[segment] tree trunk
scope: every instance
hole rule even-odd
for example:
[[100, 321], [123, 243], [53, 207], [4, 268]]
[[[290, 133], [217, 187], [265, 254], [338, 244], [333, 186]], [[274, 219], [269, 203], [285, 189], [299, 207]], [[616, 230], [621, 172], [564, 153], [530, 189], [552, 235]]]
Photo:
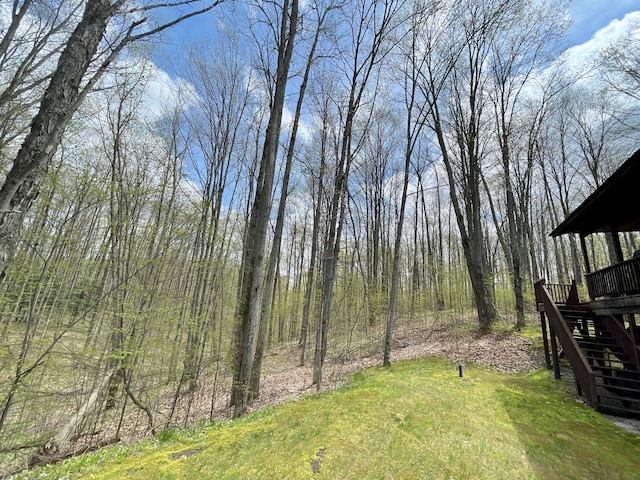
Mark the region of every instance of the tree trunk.
[[[399, 279], [399, 270], [401, 243], [404, 219], [407, 199], [407, 195], [409, 180], [409, 170], [411, 161], [412, 147], [412, 139], [410, 134], [407, 134], [407, 150], [405, 153], [405, 162], [403, 178], [403, 186], [399, 216], [396, 228], [395, 236], [393, 262], [391, 278], [391, 286], [385, 334], [383, 361], [383, 365], [387, 367], [391, 365], [391, 349], [393, 337], [395, 318], [395, 311]], [[411, 114], [409, 111], [408, 120], [409, 129], [410, 128], [411, 118]]]
[[[340, 250], [341, 238], [345, 212], [345, 199], [353, 156], [353, 131], [356, 115], [361, 106], [363, 94], [379, 62], [386, 54], [383, 49], [383, 44], [393, 28], [391, 23], [402, 3], [391, 0], [386, 2], [377, 2], [357, 4], [353, 12], [354, 16], [348, 20], [358, 36], [353, 40], [355, 44], [355, 55], [351, 64], [349, 94], [344, 119], [338, 164], [335, 171], [333, 191], [328, 217], [329, 229], [324, 243], [322, 269], [322, 289], [320, 305], [320, 315], [317, 332], [314, 365], [313, 382], [320, 390], [322, 378], [322, 371], [326, 353], [329, 319], [331, 314], [335, 279]], [[366, 49], [365, 46], [368, 41], [372, 42]]]
[[256, 341], [262, 284], [265, 245], [272, 202], [272, 193], [286, 87], [298, 20], [298, 0], [292, 0], [290, 12], [288, 0], [283, 3], [281, 21], [275, 91], [266, 132], [256, 190], [243, 250], [243, 268], [238, 296], [238, 305], [236, 313], [236, 332], [234, 338], [234, 370], [230, 404], [234, 406], [234, 418], [245, 414], [250, 394], [251, 374], [255, 355]]
[[77, 412], [72, 415], [64, 426], [50, 439], [46, 443], [40, 450], [39, 455], [54, 455], [64, 451], [69, 445], [85, 418], [95, 407], [100, 402], [104, 400], [103, 391], [107, 385], [111, 383], [112, 377], [117, 372], [113, 369], [107, 372], [98, 382], [92, 390], [90, 395], [80, 407]]
[[262, 308], [251, 380], [251, 394], [254, 399], [259, 396], [262, 359], [265, 346], [265, 340], [268, 320], [271, 308], [271, 299], [277, 263], [280, 252], [285, 215], [285, 208], [288, 194], [289, 182], [292, 167], [297, 135], [305, 93], [319, 38], [323, 25], [324, 15], [319, 18], [314, 38], [307, 60], [302, 82], [300, 86], [287, 154], [285, 168], [283, 176], [274, 236], [267, 269], [267, 273], [262, 300]]
[[78, 108], [81, 97], [81, 83], [106, 29], [108, 20], [121, 5], [121, 0], [114, 3], [108, 0], [88, 0], [82, 18], [70, 38], [58, 61], [57, 67], [46, 90], [38, 112], [33, 119], [28, 133], [0, 190], [0, 279], [3, 278], [8, 263], [13, 257], [25, 216], [38, 194], [41, 182], [58, 147], [65, 129], [71, 117]]
[[329, 122], [328, 114], [326, 112], [322, 117], [322, 130], [320, 133], [321, 137], [320, 166], [319, 166], [316, 201], [314, 207], [313, 223], [311, 239], [311, 248], [308, 272], [304, 298], [302, 323], [300, 337], [300, 346], [301, 350], [300, 359], [300, 366], [304, 366], [310, 326], [310, 319], [313, 300], [313, 292], [315, 288], [315, 281], [316, 265], [318, 254], [318, 250], [320, 230], [320, 224], [322, 213], [322, 201], [324, 190], [324, 179], [326, 162]]

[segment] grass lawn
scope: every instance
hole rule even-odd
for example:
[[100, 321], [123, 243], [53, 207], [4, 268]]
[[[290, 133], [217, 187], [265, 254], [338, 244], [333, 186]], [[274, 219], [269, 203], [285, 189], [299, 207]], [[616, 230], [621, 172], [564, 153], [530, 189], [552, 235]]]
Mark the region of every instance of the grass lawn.
[[465, 366], [465, 378], [459, 378], [457, 366], [438, 358], [395, 363], [390, 369], [373, 368], [355, 376], [348, 386], [332, 392], [311, 396], [299, 401], [265, 409], [241, 419], [183, 431], [165, 432], [157, 439], [126, 447], [113, 447], [52, 466], [22, 474], [17, 478], [172, 479], [543, 479], [640, 479], [640, 437], [624, 432], [598, 413], [579, 403], [550, 379], [547, 370], [521, 375], [499, 374], [481, 367]]

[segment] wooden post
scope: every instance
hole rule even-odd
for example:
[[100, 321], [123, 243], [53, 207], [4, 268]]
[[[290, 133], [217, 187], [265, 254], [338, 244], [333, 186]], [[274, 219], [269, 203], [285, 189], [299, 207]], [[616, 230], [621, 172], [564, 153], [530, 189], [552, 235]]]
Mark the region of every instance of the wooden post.
[[620, 239], [618, 229], [616, 228], [612, 228], [611, 232], [615, 255], [617, 263], [619, 263], [623, 262], [623, 256]]
[[580, 302], [577, 289], [576, 279], [573, 279], [572, 282], [566, 302], [567, 305], [578, 305]]
[[551, 369], [552, 368], [550, 356], [549, 351], [549, 342], [548, 337], [547, 324], [544, 309], [544, 305], [542, 292], [542, 288], [545, 284], [545, 280], [540, 278], [534, 285], [535, 298], [536, 304], [536, 308], [540, 313], [540, 318], [543, 342], [544, 353], [545, 357], [545, 361], [547, 369]]
[[561, 379], [561, 375], [560, 371], [559, 360], [556, 337], [552, 326], [549, 325], [551, 345], [553, 360], [554, 377], [557, 380]]
[[635, 318], [635, 314], [631, 313], [628, 317], [629, 323], [629, 329], [633, 347], [634, 355], [634, 359], [636, 366], [636, 368], [640, 370], [640, 354], [638, 350], [638, 333], [637, 326]]
[[549, 351], [549, 343], [547, 329], [546, 318], [544, 312], [540, 312], [540, 317], [542, 332], [543, 344], [545, 360], [546, 368], [551, 369], [552, 368], [550, 356]]
[[591, 267], [589, 261], [586, 243], [585, 240], [585, 236], [582, 234], [580, 234], [580, 241], [583, 257], [583, 261], [584, 259], [586, 273], [591, 273]]

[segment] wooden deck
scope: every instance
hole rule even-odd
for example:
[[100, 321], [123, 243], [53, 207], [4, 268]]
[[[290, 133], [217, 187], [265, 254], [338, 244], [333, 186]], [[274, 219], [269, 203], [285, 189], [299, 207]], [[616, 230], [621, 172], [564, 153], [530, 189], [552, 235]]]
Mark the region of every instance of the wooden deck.
[[[585, 275], [590, 298], [595, 300], [604, 297], [616, 297], [640, 294], [640, 257], [637, 257]], [[640, 310], [640, 302], [638, 306]]]
[[[540, 313], [547, 365], [554, 368], [557, 379], [560, 375], [559, 363], [560, 352], [570, 361], [578, 389], [589, 403], [596, 408], [640, 417], [640, 329], [636, 323], [636, 317], [640, 312], [640, 256], [625, 260], [620, 235], [625, 232], [640, 232], [640, 210], [637, 198], [637, 190], [640, 179], [640, 149], [638, 149], [551, 232], [551, 236], [579, 234], [590, 301], [580, 303], [575, 285], [548, 285], [542, 280], [535, 284], [536, 306]], [[585, 239], [591, 234], [607, 232], [611, 241], [608, 246], [613, 265], [597, 271], [591, 271], [592, 264]], [[550, 333], [547, 339], [547, 321]]]

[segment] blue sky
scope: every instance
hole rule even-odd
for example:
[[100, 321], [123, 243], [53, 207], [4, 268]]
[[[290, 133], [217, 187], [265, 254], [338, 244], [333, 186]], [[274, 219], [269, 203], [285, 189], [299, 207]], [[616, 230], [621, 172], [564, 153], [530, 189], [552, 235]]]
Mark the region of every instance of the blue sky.
[[[571, 48], [569, 57], [574, 59], [574, 63], [582, 63], [585, 59], [593, 54], [609, 36], [616, 33], [613, 28], [603, 32], [598, 39], [593, 39], [596, 32], [608, 26], [613, 20], [620, 20], [628, 13], [635, 11], [640, 11], [640, 0], [570, 0], [569, 7], [569, 13], [573, 21], [573, 25], [567, 33], [566, 48]], [[204, 41], [215, 36], [216, 25], [230, 21], [228, 16], [233, 14], [240, 7], [234, 3], [225, 3], [205, 14], [188, 20], [179, 24], [152, 41], [162, 44], [153, 56], [153, 62], [173, 81], [180, 75], [179, 66], [181, 62], [176, 60], [184, 56], [188, 45], [196, 41]]]
[[578, 45], [590, 40], [597, 31], [606, 26], [614, 19], [622, 19], [625, 14], [633, 11], [640, 10], [640, 0], [572, 0], [569, 7], [571, 16], [574, 23], [568, 34], [568, 41], [570, 45]]
[[[627, 12], [640, 11], [640, 0], [570, 0], [569, 9], [573, 24], [567, 35], [568, 46], [578, 45], [586, 42], [591, 39], [598, 30], [607, 26], [613, 19], [622, 19]], [[215, 28], [215, 24], [224, 16], [223, 10], [226, 6], [221, 6], [206, 14], [178, 25], [163, 35], [162, 41], [172, 45], [183, 46], [209, 36]]]

